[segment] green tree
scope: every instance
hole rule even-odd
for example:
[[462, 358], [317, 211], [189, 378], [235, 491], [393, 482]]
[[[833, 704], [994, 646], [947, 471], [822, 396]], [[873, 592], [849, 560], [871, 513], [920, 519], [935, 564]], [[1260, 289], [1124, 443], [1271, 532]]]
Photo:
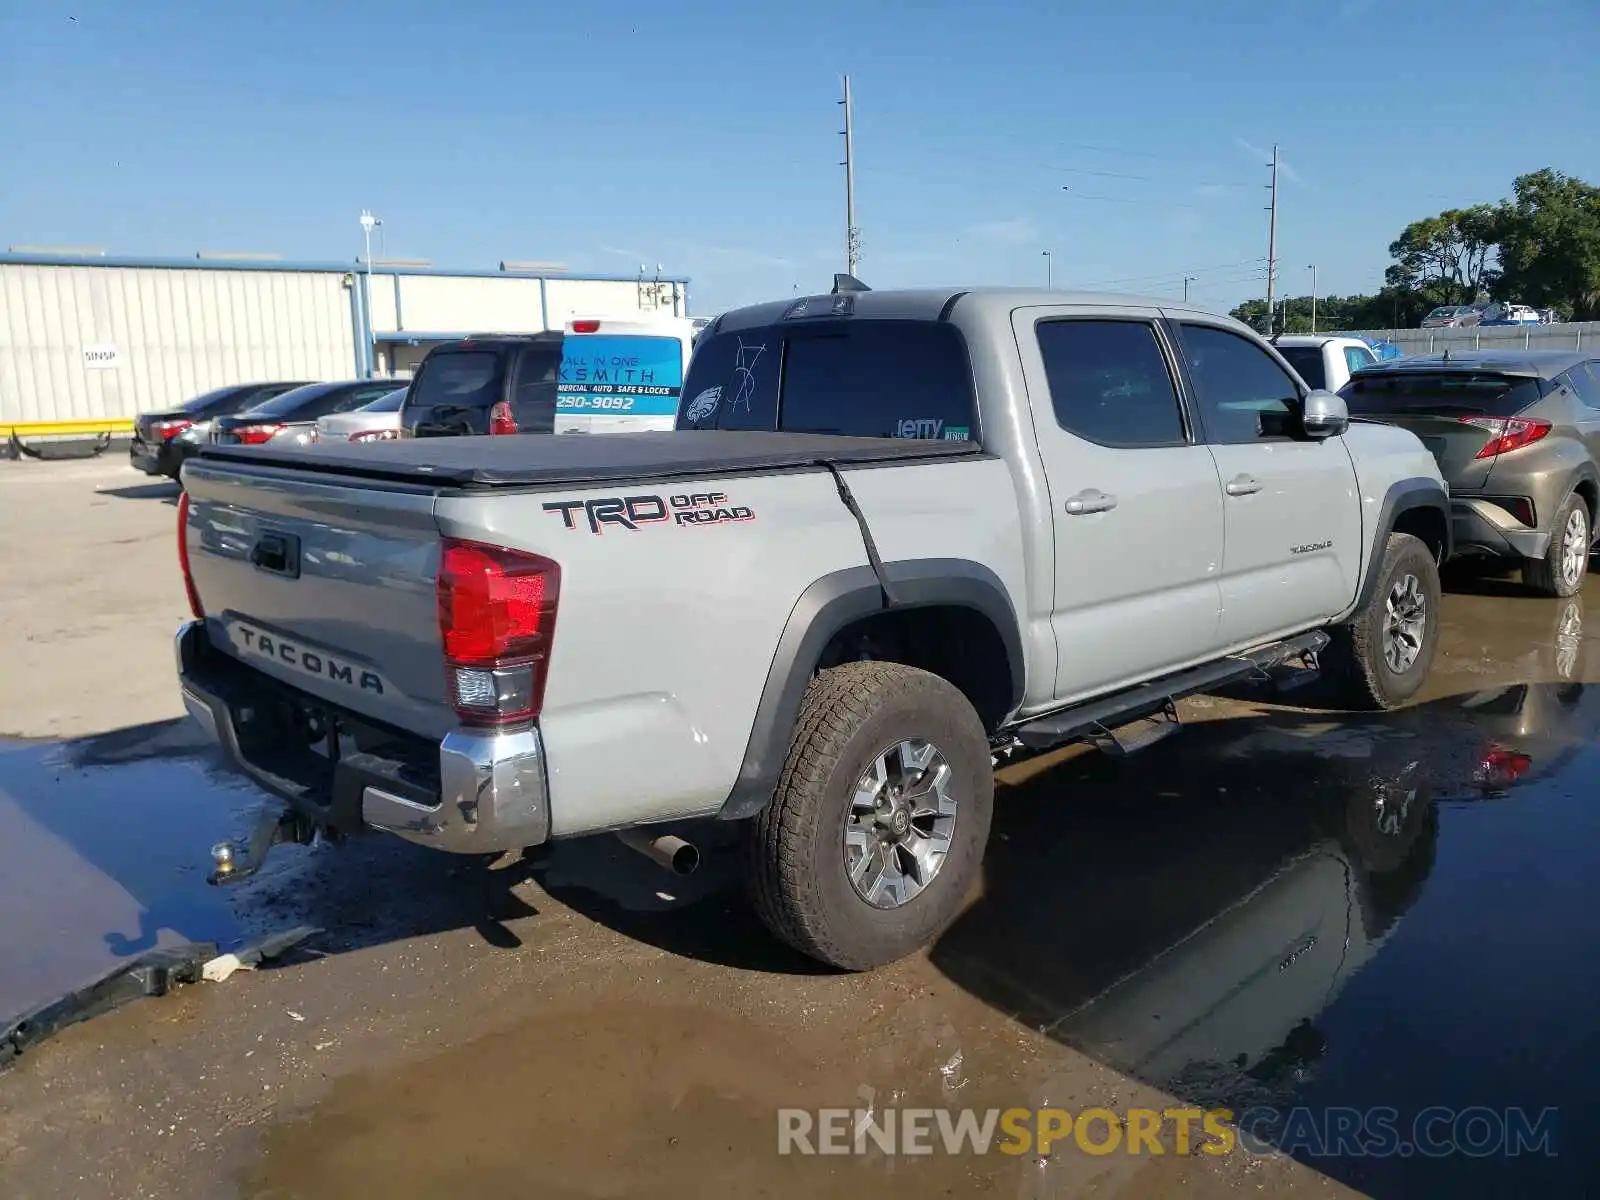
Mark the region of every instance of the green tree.
[[1513, 183], [1514, 199], [1502, 203], [1496, 213], [1503, 276], [1495, 290], [1498, 298], [1556, 310], [1565, 318], [1583, 320], [1600, 319], [1600, 189], [1549, 168], [1518, 177]]
[[1488, 205], [1480, 205], [1465, 209], [1453, 209], [1409, 224], [1388, 248], [1395, 261], [1386, 274], [1386, 286], [1398, 292], [1408, 292], [1431, 298], [1435, 304], [1472, 304], [1493, 285], [1498, 277], [1496, 250], [1500, 232], [1500, 211]]

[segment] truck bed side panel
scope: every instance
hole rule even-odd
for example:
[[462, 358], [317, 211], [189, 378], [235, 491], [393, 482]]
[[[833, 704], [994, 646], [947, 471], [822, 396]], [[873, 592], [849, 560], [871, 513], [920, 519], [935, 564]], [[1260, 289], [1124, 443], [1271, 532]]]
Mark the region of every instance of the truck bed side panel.
[[[1027, 642], [1023, 627], [1028, 609], [1022, 521], [1009, 465], [998, 457], [972, 461], [922, 464], [911, 469], [851, 468], [843, 474], [861, 506], [884, 563], [919, 559], [964, 560], [988, 569], [999, 577], [1011, 606], [1018, 633]], [[1036, 669], [1038, 662], [1028, 661], [1024, 666]]]
[[[725, 802], [739, 770], [774, 653], [797, 599], [818, 577], [867, 563], [860, 535], [828, 472], [812, 471], [638, 484], [618, 488], [446, 494], [437, 503], [442, 532], [547, 555], [562, 566], [561, 593], [541, 726], [547, 753], [554, 836], [614, 828], [634, 822], [714, 813]], [[589, 517], [625, 506], [631, 497], [634, 527]], [[691, 510], [710, 516], [678, 520]]]

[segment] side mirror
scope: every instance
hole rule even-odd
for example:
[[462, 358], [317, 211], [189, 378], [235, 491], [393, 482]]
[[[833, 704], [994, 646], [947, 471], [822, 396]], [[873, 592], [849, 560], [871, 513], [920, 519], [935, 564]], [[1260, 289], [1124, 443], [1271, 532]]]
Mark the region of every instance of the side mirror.
[[1302, 426], [1307, 437], [1314, 440], [1320, 440], [1341, 435], [1348, 429], [1349, 417], [1347, 406], [1342, 397], [1330, 391], [1318, 389], [1309, 392], [1304, 400], [1302, 412]]

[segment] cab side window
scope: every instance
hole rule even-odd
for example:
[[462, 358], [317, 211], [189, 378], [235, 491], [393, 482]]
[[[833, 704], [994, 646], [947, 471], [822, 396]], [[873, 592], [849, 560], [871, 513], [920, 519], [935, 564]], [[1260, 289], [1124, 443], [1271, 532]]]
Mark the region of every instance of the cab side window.
[[1057, 422], [1067, 432], [1103, 446], [1118, 448], [1146, 448], [1185, 445], [1187, 440], [1180, 404], [1165, 355], [1152, 324], [1134, 320], [1062, 319], [1039, 321], [1035, 330]]
[[1289, 438], [1301, 398], [1297, 384], [1261, 346], [1229, 330], [1195, 323], [1183, 323], [1180, 328], [1185, 353], [1209, 440], [1223, 445]]

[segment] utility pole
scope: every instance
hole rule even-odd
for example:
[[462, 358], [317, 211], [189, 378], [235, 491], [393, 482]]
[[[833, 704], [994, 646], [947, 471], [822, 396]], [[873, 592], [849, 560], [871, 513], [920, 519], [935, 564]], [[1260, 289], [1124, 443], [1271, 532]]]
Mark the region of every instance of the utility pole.
[[1042, 254], [1046, 262], [1047, 272], [1047, 290], [1053, 289], [1053, 257], [1051, 249], [1044, 249]]
[[847, 273], [855, 276], [859, 257], [859, 231], [855, 220], [853, 133], [850, 81], [847, 74], [843, 79], [843, 98], [840, 102], [844, 109], [844, 126], [842, 133], [844, 140], [844, 159], [841, 165], [845, 167], [846, 185], [846, 213], [847, 217], [846, 242]]
[[1274, 143], [1272, 160], [1270, 164], [1271, 172], [1269, 215], [1269, 248], [1267, 267], [1266, 309], [1268, 325], [1267, 333], [1270, 337], [1273, 331], [1274, 290], [1276, 267], [1276, 238], [1277, 186], [1279, 159], [1278, 146]]
[[1316, 334], [1318, 281], [1316, 264], [1308, 264], [1308, 268], [1312, 274], [1311, 315], [1311, 333]]
[[1183, 301], [1187, 304], [1189, 300], [1190, 288], [1190, 284], [1196, 280], [1196, 276], [1189, 276], [1185, 275], [1183, 279]]

